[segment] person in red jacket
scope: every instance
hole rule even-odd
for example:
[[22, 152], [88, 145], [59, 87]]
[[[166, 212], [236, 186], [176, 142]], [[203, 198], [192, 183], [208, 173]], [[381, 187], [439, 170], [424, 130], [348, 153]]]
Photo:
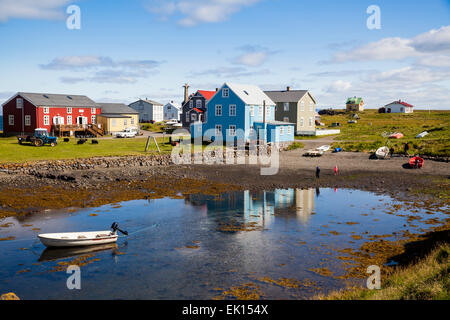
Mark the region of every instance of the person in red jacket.
[[334, 168], [334, 175], [337, 175], [338, 173], [338, 169], [337, 164]]

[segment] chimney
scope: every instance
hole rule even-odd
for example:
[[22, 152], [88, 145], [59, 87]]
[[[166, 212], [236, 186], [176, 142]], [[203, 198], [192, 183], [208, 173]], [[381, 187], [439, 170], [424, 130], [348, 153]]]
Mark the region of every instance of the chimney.
[[183, 86], [184, 88], [184, 103], [186, 103], [189, 99], [189, 93], [188, 88], [189, 90], [189, 85], [187, 83]]
[[290, 86], [287, 86], [287, 87], [286, 91], [290, 91]]

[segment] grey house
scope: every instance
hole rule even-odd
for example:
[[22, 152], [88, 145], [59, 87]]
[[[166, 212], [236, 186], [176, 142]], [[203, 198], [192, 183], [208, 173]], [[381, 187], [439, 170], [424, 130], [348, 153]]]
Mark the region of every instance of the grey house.
[[296, 124], [295, 131], [296, 135], [314, 135], [316, 130], [315, 127], [316, 101], [308, 90], [291, 90], [289, 86], [287, 89], [282, 91], [264, 91], [276, 104], [275, 120], [280, 121], [288, 122]]
[[164, 119], [163, 104], [148, 99], [144, 100], [141, 99], [137, 101], [130, 104], [129, 107], [139, 112], [139, 122], [147, 122], [151, 121], [158, 122], [162, 122]]

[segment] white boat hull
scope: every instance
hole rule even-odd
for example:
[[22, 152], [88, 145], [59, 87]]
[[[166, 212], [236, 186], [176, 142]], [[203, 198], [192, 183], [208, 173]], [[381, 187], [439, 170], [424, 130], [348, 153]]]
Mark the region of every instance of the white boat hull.
[[388, 157], [389, 153], [389, 149], [386, 147], [381, 147], [383, 148], [379, 148], [376, 152], [376, 157], [379, 159], [384, 159]]
[[98, 231], [94, 232], [65, 233], [41, 234], [37, 236], [43, 244], [48, 247], [70, 247], [89, 246], [103, 244], [113, 243], [117, 241], [118, 237], [117, 233], [114, 233], [110, 231]]
[[330, 150], [331, 146], [329, 145], [324, 145], [319, 147], [316, 149], [316, 150], [325, 152]]

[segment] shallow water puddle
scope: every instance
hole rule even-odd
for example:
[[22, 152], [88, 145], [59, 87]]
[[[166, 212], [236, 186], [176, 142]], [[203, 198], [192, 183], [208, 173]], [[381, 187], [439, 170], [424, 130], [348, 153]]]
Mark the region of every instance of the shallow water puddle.
[[[348, 253], [358, 249], [368, 241], [394, 241], [408, 232], [417, 232], [444, 219], [448, 210], [431, 206], [422, 208], [394, 200], [388, 196], [361, 191], [328, 189], [288, 190], [230, 192], [217, 197], [195, 194], [184, 197], [131, 201], [76, 211], [71, 209], [0, 219], [0, 292], [14, 292], [23, 299], [224, 299], [236, 298], [298, 299], [344, 287], [349, 282], [363, 284], [363, 279], [342, 279], [353, 259]], [[130, 233], [130, 237], [120, 237], [117, 244], [71, 249], [46, 249], [37, 238], [37, 233], [107, 230], [114, 221]], [[65, 283], [70, 275], [65, 272], [68, 265], [81, 266], [81, 290], [68, 290]]]

